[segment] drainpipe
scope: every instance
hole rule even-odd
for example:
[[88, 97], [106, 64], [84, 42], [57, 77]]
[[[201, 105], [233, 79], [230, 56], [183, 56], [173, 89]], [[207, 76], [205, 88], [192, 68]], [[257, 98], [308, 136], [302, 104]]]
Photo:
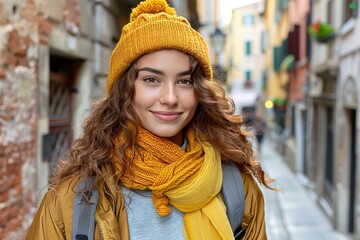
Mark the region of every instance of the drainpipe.
[[99, 78], [101, 77], [101, 45], [100, 41], [101, 35], [101, 19], [102, 15], [101, 9], [102, 5], [101, 4], [101, 0], [95, 0], [94, 3], [94, 16], [95, 14], [94, 23], [94, 50], [95, 48], [94, 55], [94, 78], [92, 94], [92, 98], [97, 100], [100, 96], [100, 82]]

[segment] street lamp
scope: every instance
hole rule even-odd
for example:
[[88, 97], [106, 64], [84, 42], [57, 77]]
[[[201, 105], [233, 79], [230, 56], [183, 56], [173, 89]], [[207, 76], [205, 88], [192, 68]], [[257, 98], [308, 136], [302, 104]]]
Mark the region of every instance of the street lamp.
[[218, 70], [217, 71], [219, 79], [225, 82], [226, 80], [226, 73], [222, 68], [220, 65], [219, 61], [219, 57], [223, 49], [225, 42], [225, 37], [226, 35], [220, 28], [216, 27], [215, 31], [210, 35], [210, 39], [212, 47], [214, 51], [214, 58], [213, 67]]
[[225, 41], [225, 34], [220, 28], [216, 28], [214, 32], [210, 35], [211, 39], [211, 42], [214, 49], [216, 58], [215, 59], [215, 65], [219, 64], [217, 62], [217, 60], [218, 56], [221, 52], [223, 49]]

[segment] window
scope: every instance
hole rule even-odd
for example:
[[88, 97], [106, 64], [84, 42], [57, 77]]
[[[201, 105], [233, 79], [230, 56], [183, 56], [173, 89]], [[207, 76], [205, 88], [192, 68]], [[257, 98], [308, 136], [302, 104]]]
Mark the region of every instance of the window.
[[288, 39], [285, 39], [282, 43], [282, 45], [281, 46], [277, 46], [273, 48], [273, 68], [275, 72], [279, 72], [281, 69], [281, 64], [283, 60], [288, 54]]
[[245, 71], [245, 80], [247, 81], [251, 81], [251, 71]]
[[265, 90], [267, 89], [268, 85], [268, 78], [267, 73], [268, 72], [264, 71], [262, 73], [262, 88], [261, 86], [262, 90], [266, 91]]
[[268, 45], [268, 33], [267, 31], [263, 31], [261, 34], [261, 49], [262, 53], [265, 53], [266, 49], [267, 51]]
[[283, 12], [284, 11], [287, 9], [288, 5], [288, 0], [281, 0], [280, 3], [280, 8]]
[[333, 0], [329, 0], [327, 4], [327, 22], [330, 24], [332, 24], [333, 20]]
[[243, 25], [247, 26], [251, 26], [254, 25], [255, 21], [254, 16], [252, 15], [244, 15], [243, 18]]
[[276, 23], [279, 23], [281, 19], [282, 15], [281, 6], [281, 0], [276, 0], [275, 3], [275, 19]]
[[357, 1], [355, 0], [346, 0], [345, 6], [345, 10], [344, 21], [345, 22], [349, 20], [354, 17], [354, 19], [357, 15], [358, 8]]
[[294, 137], [295, 137], [296, 132], [295, 129], [296, 116], [295, 111], [296, 110], [294, 105], [292, 105], [291, 108], [291, 122], [290, 135]]
[[281, 56], [281, 47], [276, 46], [276, 47], [273, 48], [273, 67], [275, 72], [279, 72], [280, 71], [281, 59], [282, 61]]
[[246, 41], [245, 44], [245, 53], [247, 56], [251, 55], [251, 42], [250, 41]]
[[244, 88], [252, 88], [252, 72], [248, 70], [246, 71], [245, 72], [245, 79]]
[[334, 182], [334, 158], [333, 154], [334, 144], [334, 136], [333, 121], [334, 123], [333, 114], [334, 112], [332, 107], [327, 107], [326, 110], [326, 116], [327, 118], [325, 124], [326, 129], [325, 156], [325, 175], [323, 180], [324, 188], [324, 192], [323, 194], [325, 199], [327, 200], [333, 210], [333, 204], [334, 204], [333, 200]]

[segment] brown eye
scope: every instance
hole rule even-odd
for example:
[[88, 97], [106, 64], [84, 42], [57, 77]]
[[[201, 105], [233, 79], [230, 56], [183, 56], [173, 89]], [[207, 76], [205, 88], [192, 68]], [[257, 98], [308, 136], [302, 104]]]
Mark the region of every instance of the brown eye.
[[179, 82], [179, 84], [192, 85], [193, 83], [191, 80], [187, 79], [181, 79], [183, 80], [179, 80], [178, 84]]
[[147, 83], [155, 83], [159, 82], [156, 78], [150, 77], [146, 77], [148, 78], [144, 78], [144, 81]]

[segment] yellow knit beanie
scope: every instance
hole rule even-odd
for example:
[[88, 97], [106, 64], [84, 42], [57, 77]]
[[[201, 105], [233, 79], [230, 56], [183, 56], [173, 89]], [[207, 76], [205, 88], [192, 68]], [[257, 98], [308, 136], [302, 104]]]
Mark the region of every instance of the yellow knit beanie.
[[138, 5], [132, 12], [130, 16], [130, 22], [124, 26], [120, 39], [112, 53], [110, 60], [110, 67], [108, 75], [107, 89], [110, 93], [115, 81], [127, 70], [131, 63], [143, 55], [150, 52], [163, 49], [174, 49], [182, 51], [191, 55], [198, 60], [207, 78], [212, 79], [212, 70], [207, 45], [203, 38], [197, 31], [193, 29], [185, 18], [176, 15], [175, 9], [168, 6], [166, 0], [145, 0]]

